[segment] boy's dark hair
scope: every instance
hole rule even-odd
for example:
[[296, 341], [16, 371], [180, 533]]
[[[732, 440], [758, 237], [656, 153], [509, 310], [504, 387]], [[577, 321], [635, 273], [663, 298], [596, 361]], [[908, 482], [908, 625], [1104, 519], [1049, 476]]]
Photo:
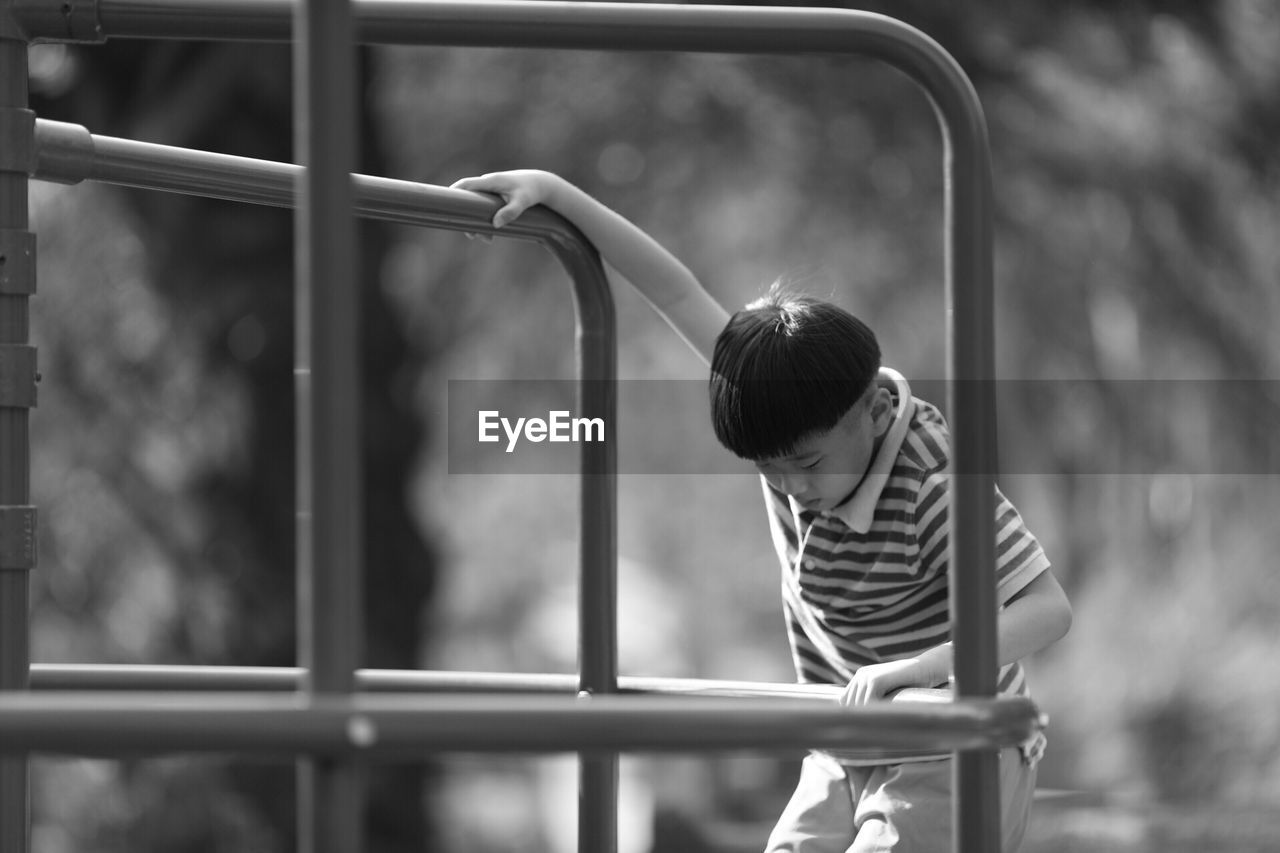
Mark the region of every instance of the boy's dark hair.
[[839, 306], [774, 285], [766, 295], [734, 314], [716, 341], [711, 368], [710, 397], [713, 426], [720, 443], [738, 456], [753, 461], [788, 455], [808, 436], [830, 430], [870, 386], [880, 367], [881, 352], [873, 330]]

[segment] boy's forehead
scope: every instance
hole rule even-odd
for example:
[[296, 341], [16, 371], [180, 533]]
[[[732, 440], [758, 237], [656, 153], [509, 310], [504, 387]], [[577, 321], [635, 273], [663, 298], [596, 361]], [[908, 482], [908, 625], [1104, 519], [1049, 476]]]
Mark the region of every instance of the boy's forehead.
[[757, 464], [787, 464], [807, 461], [813, 457], [831, 452], [833, 444], [842, 443], [847, 437], [840, 429], [842, 425], [848, 425], [847, 429], [855, 429], [859, 428], [850, 421], [856, 419], [861, 411], [857, 405], [873, 396], [874, 386], [850, 408], [836, 425], [825, 431], [810, 433], [798, 440], [789, 453], [757, 460]]
[[802, 461], [824, 452], [826, 443], [831, 437], [834, 429], [820, 433], [813, 433], [800, 439], [790, 453], [768, 458], [760, 461], [764, 463], [792, 463]]

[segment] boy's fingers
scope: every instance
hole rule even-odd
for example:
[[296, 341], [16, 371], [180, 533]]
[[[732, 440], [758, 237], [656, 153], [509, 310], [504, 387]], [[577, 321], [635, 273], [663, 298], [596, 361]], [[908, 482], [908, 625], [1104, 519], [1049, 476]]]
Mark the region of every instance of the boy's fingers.
[[495, 228], [500, 228], [519, 217], [529, 205], [525, 198], [526, 194], [518, 187], [503, 186], [496, 182], [488, 180], [486, 176], [463, 178], [453, 183], [450, 188], [490, 193], [501, 197], [505, 203], [494, 215], [492, 223]]
[[489, 181], [483, 177], [471, 177], [461, 179], [450, 185], [450, 189], [464, 190], [468, 191], [477, 192], [497, 193], [501, 191]]
[[493, 224], [495, 228], [500, 228], [517, 218], [523, 211], [525, 206], [521, 200], [513, 196], [505, 205], [496, 212], [493, 218]]

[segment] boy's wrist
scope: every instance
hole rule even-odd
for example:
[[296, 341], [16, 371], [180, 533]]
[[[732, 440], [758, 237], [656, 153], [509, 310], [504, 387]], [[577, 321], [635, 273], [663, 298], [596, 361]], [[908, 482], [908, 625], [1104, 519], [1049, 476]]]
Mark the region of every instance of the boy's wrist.
[[542, 203], [546, 206], [558, 211], [565, 203], [568, 191], [573, 187], [567, 180], [557, 174], [545, 171], [540, 173]]
[[922, 680], [926, 682], [923, 686], [930, 687], [947, 684], [951, 676], [953, 659], [951, 642], [929, 649], [918, 656], [917, 661], [920, 668]]

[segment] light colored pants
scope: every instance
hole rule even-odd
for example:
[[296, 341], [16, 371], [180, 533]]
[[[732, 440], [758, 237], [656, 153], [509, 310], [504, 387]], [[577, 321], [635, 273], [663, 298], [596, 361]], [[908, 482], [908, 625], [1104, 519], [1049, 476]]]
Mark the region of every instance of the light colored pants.
[[[947, 853], [952, 850], [951, 786], [952, 760], [946, 760], [863, 767], [842, 766], [829, 756], [813, 752], [804, 760], [797, 788], [771, 834], [765, 853]], [[1035, 785], [1036, 769], [1024, 762], [1018, 748], [1003, 749], [999, 758], [1004, 853], [1016, 853], [1026, 828]]]

